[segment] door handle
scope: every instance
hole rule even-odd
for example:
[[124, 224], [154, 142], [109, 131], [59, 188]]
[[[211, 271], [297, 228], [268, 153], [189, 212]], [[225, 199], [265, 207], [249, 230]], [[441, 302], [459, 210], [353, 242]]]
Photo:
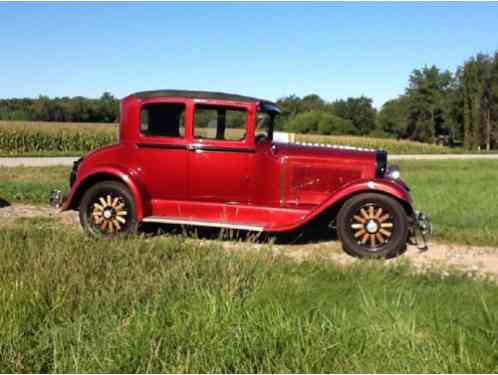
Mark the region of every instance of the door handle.
[[188, 144], [187, 147], [186, 147], [188, 151], [194, 151], [201, 150], [201, 146], [200, 145], [192, 144]]

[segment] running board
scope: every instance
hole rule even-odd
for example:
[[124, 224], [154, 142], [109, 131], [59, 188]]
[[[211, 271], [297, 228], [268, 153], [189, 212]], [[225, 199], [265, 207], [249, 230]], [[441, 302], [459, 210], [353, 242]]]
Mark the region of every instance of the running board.
[[155, 223], [182, 225], [199, 226], [212, 227], [232, 229], [252, 231], [262, 232], [265, 228], [262, 226], [251, 225], [241, 224], [236, 224], [232, 223], [211, 221], [191, 220], [180, 219], [172, 217], [154, 216], [149, 216], [144, 218], [143, 218], [142, 222]]

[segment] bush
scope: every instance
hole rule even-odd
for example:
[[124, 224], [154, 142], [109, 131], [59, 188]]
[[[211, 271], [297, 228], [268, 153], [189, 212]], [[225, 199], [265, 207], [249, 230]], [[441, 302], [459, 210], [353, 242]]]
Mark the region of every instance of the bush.
[[357, 132], [351, 121], [342, 118], [326, 112], [320, 111], [310, 111], [308, 112], [300, 113], [287, 124], [287, 130], [291, 132], [300, 133], [331, 134], [356, 134]]
[[357, 134], [357, 130], [351, 121], [328, 113], [324, 113], [318, 127], [319, 133], [324, 134]]

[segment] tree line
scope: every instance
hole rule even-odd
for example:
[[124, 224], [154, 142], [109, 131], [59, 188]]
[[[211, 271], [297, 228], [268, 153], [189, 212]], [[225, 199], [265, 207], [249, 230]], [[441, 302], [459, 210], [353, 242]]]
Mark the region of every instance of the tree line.
[[471, 150], [489, 150], [498, 148], [498, 51], [493, 55], [480, 53], [466, 61], [453, 72], [442, 70], [434, 65], [413, 70], [409, 77], [407, 86], [404, 93], [396, 98], [388, 101], [377, 111], [372, 105], [372, 100], [366, 97], [352, 98], [328, 103], [315, 94], [300, 98], [294, 95], [279, 99], [277, 103], [283, 108], [282, 117], [278, 124], [279, 128], [290, 131], [329, 134], [349, 134], [382, 136], [431, 143], [442, 143], [452, 145], [462, 145]]
[[464, 111], [465, 105], [465, 86], [461, 68], [454, 75], [448, 71], [442, 71], [435, 66], [415, 70], [411, 73], [405, 93], [394, 99], [387, 101], [378, 112], [373, 106], [371, 98], [360, 96], [328, 102], [314, 94], [300, 98], [294, 95], [279, 99], [277, 103], [282, 109], [282, 115], [277, 125], [278, 129], [301, 133], [368, 135], [406, 139], [429, 143], [434, 143], [441, 139], [449, 143], [457, 143], [466, 136]]
[[347, 134], [362, 135], [369, 134], [375, 131], [376, 125], [376, 117], [377, 113], [372, 103], [372, 99], [363, 96], [356, 98], [350, 98], [338, 100], [328, 103], [315, 93], [302, 98], [292, 95], [282, 98], [277, 101], [277, 105], [281, 108], [282, 112], [277, 121], [276, 129], [299, 133], [332, 134]]
[[[498, 149], [498, 51], [493, 55], [479, 53], [466, 61], [453, 72], [442, 70], [433, 65], [413, 70], [408, 79], [408, 83], [403, 94], [394, 99], [387, 101], [378, 111], [373, 105], [372, 99], [364, 96], [354, 97], [327, 102], [318, 95], [312, 94], [302, 97], [291, 95], [278, 99], [277, 103], [283, 111], [276, 124], [277, 129], [292, 132], [302, 133], [368, 135], [412, 140], [429, 143], [443, 142], [452, 145], [463, 145], [468, 149]], [[0, 120], [64, 121], [85, 122], [117, 122], [119, 118], [119, 100], [106, 91], [99, 99], [91, 99], [80, 97], [49, 98], [44, 96], [34, 99], [0, 99]]]
[[25, 98], [17, 99], [0, 99], [0, 120], [23, 121], [43, 121], [66, 122], [97, 122], [110, 123], [117, 122], [119, 118], [119, 100], [109, 93], [105, 92], [97, 99], [91, 99], [79, 96], [77, 97], [70, 97], [50, 98], [46, 96], [41, 96], [36, 99]]

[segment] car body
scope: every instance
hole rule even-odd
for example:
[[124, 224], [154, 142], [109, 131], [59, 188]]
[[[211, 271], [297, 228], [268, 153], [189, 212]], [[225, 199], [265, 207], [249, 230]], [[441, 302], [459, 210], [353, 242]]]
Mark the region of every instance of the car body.
[[[360, 254], [350, 249], [356, 255], [399, 253], [404, 244], [412, 238], [418, 225], [428, 227], [429, 223], [415, 212], [409, 189], [399, 177], [398, 169], [387, 166], [387, 155], [384, 151], [361, 149], [342, 146], [272, 142], [274, 120], [280, 111], [276, 104], [266, 100], [230, 94], [196, 91], [161, 90], [135, 93], [122, 100], [118, 143], [95, 150], [76, 162], [71, 177], [71, 191], [63, 203], [62, 210], [79, 209], [83, 225], [89, 232], [110, 235], [137, 229], [139, 223], [148, 222], [217, 227], [274, 233], [298, 231], [306, 225], [322, 218], [336, 222], [344, 205], [355, 197], [369, 195], [390, 201], [364, 207], [366, 213], [358, 211], [362, 219], [349, 226], [363, 224], [368, 237], [365, 242], [377, 243], [371, 249]], [[403, 210], [402, 239], [395, 250], [384, 253], [380, 250], [381, 238], [386, 239], [382, 233], [366, 231], [367, 220], [371, 230], [376, 222], [377, 230], [382, 230], [380, 221], [383, 204]], [[120, 224], [130, 212], [116, 216], [116, 207], [132, 206], [133, 226], [124, 230]], [[89, 207], [81, 207], [85, 194], [95, 186], [107, 182], [109, 186], [85, 202]], [[112, 191], [117, 183], [127, 192], [128, 201], [118, 193]], [[105, 216], [112, 216], [121, 220], [107, 223]], [[366, 234], [362, 233], [357, 242], [361, 243]]]

